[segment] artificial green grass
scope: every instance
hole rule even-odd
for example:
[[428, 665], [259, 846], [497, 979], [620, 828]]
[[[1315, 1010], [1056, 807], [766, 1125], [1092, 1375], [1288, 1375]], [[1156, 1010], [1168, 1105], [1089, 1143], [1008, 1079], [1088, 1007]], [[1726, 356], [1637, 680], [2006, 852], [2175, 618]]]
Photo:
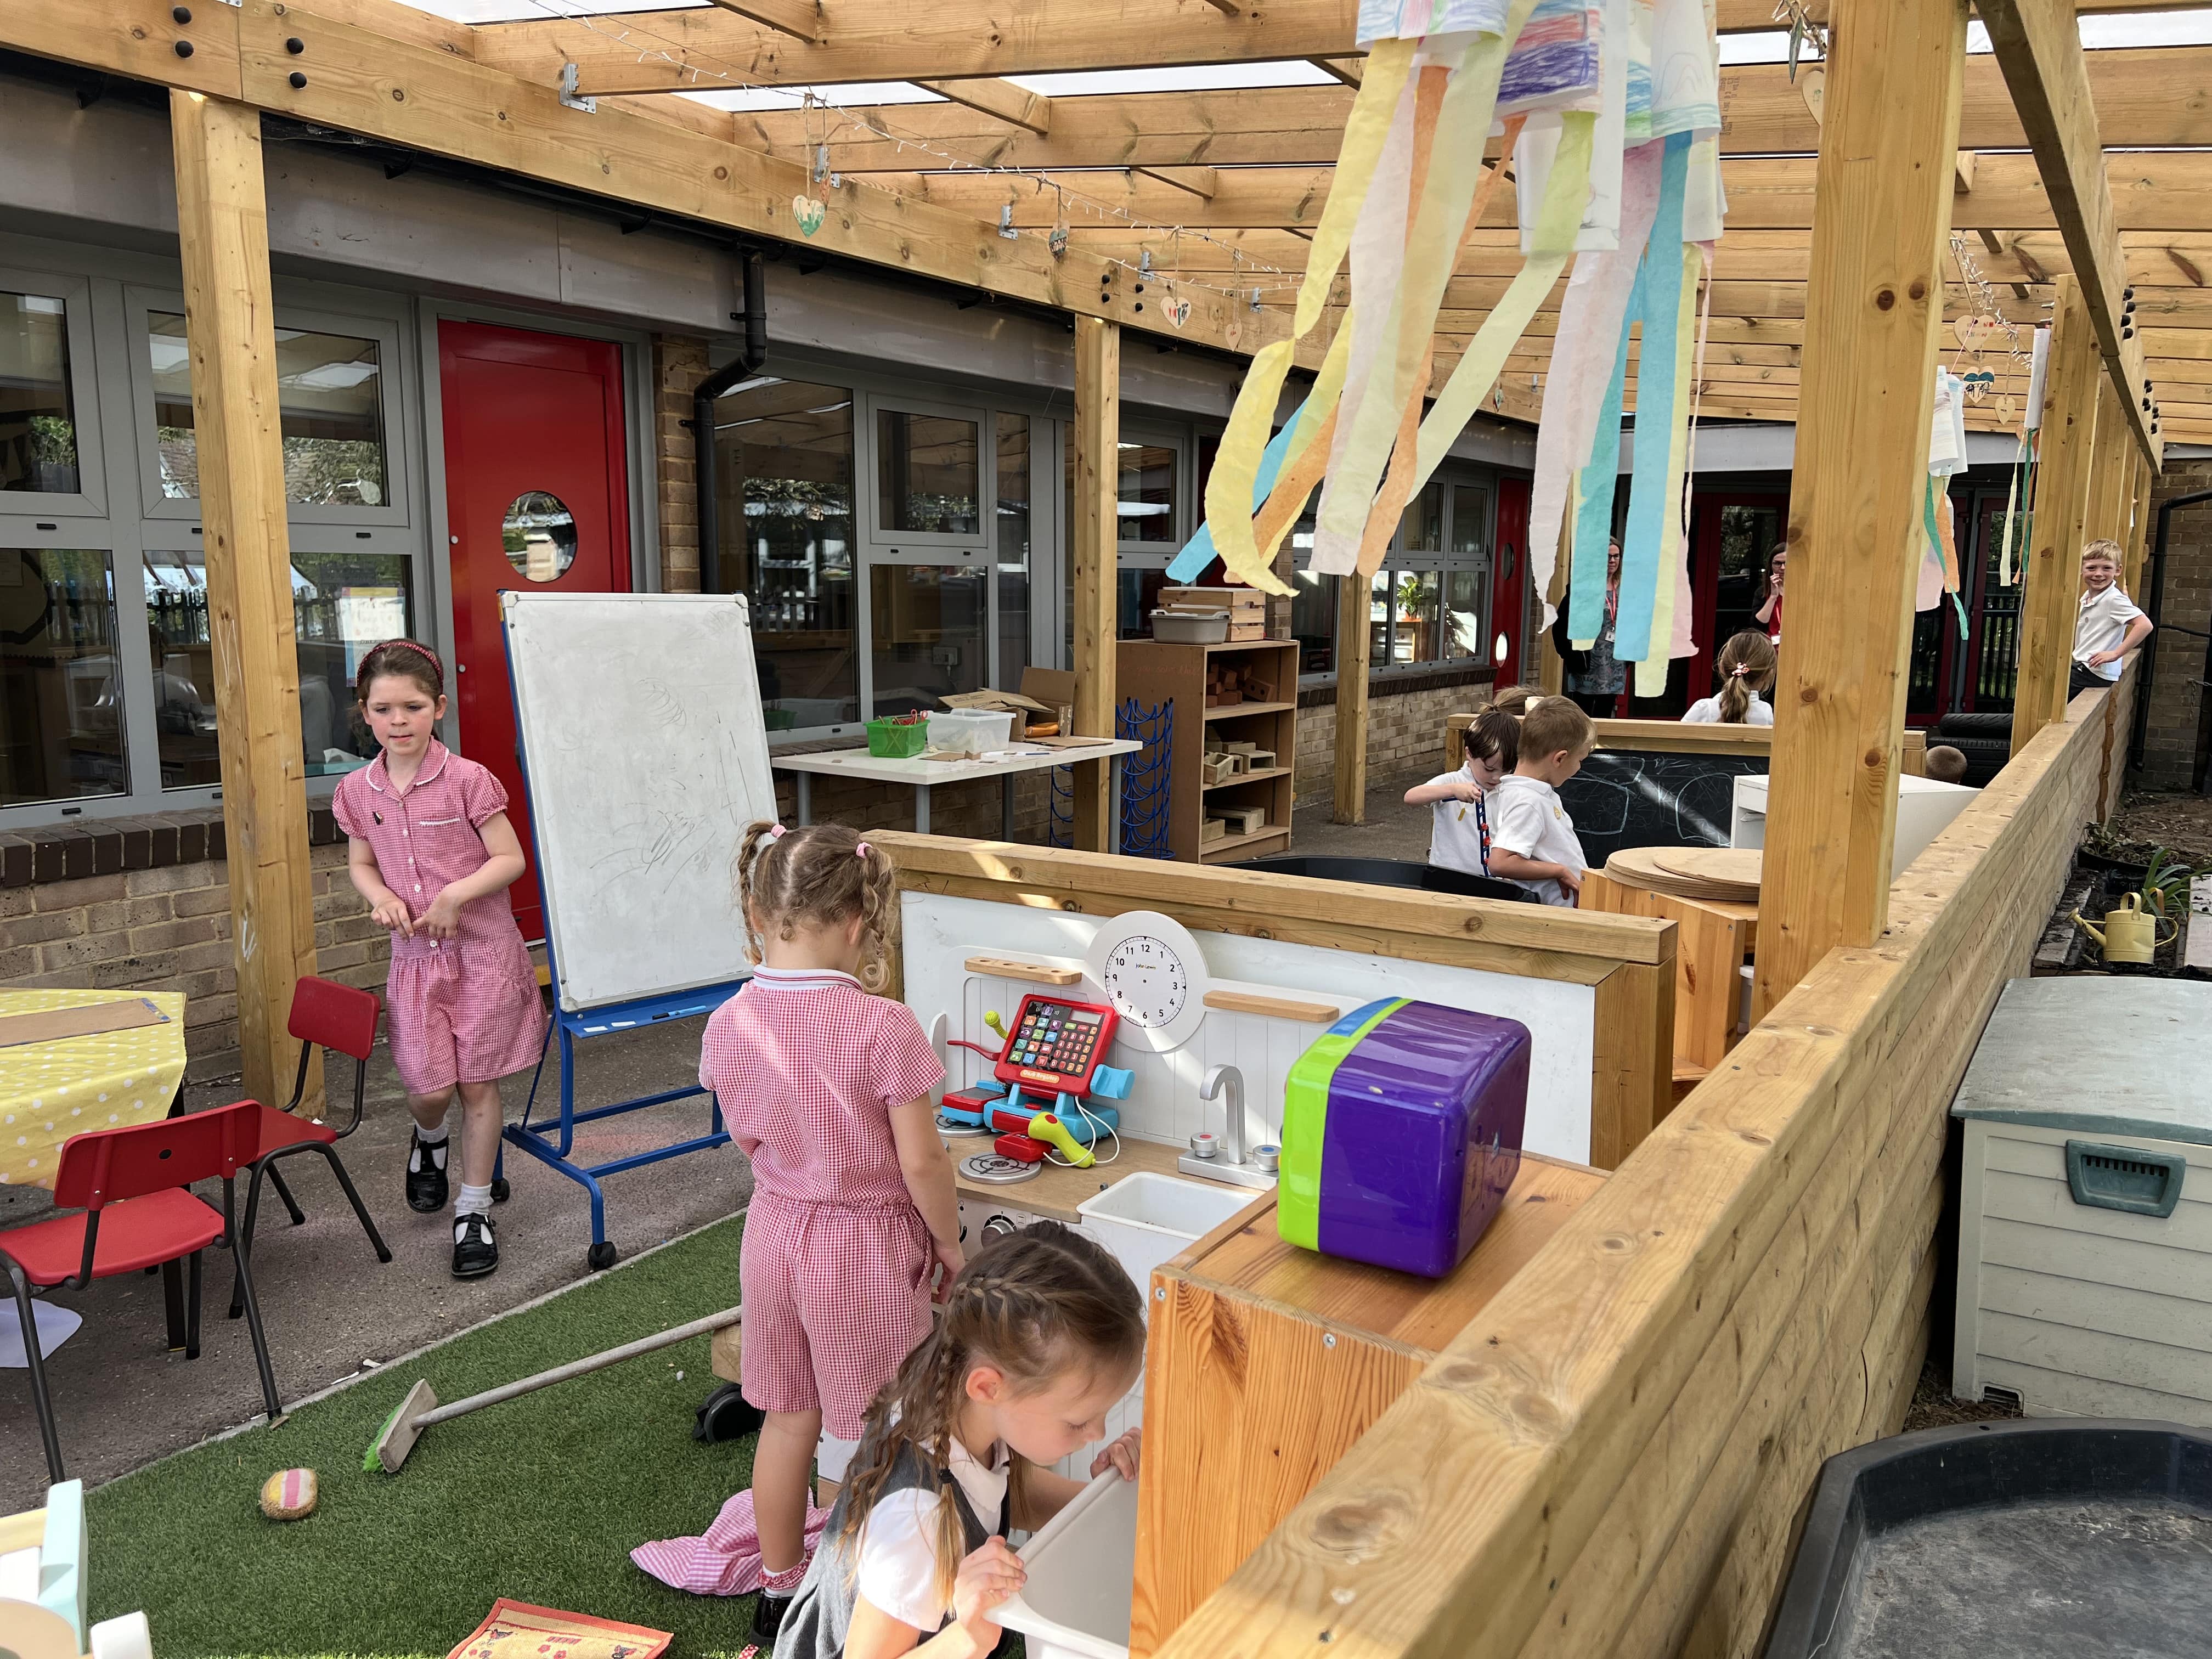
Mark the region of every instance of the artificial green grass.
[[[738, 1303], [740, 1218], [732, 1218], [525, 1312], [496, 1322], [266, 1426], [184, 1453], [94, 1492], [88, 1501], [94, 1617], [145, 1610], [160, 1659], [443, 1659], [501, 1596], [674, 1632], [672, 1659], [725, 1659], [746, 1647], [753, 1598], [696, 1597], [661, 1585], [632, 1565], [627, 1552], [647, 1540], [702, 1533], [729, 1496], [749, 1485], [753, 1438], [710, 1446], [690, 1439], [696, 1407], [714, 1387], [705, 1337], [426, 1430], [398, 1475], [364, 1472], [362, 1456], [406, 1390], [424, 1377], [445, 1402], [703, 1316]], [[258, 1487], [271, 1472], [301, 1465], [319, 1474], [320, 1507], [306, 1521], [276, 1524], [258, 1513]]]

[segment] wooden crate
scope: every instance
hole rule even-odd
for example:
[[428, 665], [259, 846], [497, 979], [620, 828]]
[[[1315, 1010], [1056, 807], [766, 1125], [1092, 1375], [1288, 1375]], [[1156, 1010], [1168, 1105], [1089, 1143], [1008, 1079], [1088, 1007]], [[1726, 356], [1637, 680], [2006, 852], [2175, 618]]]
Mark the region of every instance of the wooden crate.
[[1279, 1240], [1272, 1194], [1153, 1273], [1152, 1300], [1145, 1401], [1145, 1478], [1141, 1484], [1131, 1652], [1147, 1656], [1234, 1571], [1363, 1433], [1607, 1178], [1599, 1170], [1528, 1154], [1494, 1224], [1455, 1273], [1437, 1281], [1303, 1251]]

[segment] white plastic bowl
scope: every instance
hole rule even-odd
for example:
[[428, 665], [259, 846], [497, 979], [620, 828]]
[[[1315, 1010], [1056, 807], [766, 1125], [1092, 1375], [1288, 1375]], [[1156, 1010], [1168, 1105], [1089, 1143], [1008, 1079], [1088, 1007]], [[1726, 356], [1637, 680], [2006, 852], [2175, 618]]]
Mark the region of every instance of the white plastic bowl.
[[1029, 1659], [1128, 1659], [1138, 1510], [1136, 1485], [1111, 1469], [1094, 1480], [1018, 1552], [1029, 1572], [1023, 1590], [995, 1610], [999, 1624], [1023, 1634]]

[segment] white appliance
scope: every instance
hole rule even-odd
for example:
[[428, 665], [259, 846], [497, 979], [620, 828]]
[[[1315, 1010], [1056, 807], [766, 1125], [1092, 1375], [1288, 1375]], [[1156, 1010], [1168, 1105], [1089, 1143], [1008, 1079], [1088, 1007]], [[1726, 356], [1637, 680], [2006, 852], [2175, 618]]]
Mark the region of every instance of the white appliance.
[[2016, 1396], [2027, 1414], [2151, 1419], [2212, 1427], [2212, 1069], [2202, 1047], [2212, 1026], [2212, 984], [2147, 978], [2083, 975], [2011, 981], [1998, 1000], [1951, 1109], [1964, 1126], [1953, 1392], [1966, 1400], [1994, 1389]]
[[[1906, 775], [1899, 776], [1891, 878], [1896, 879], [1966, 807], [1980, 792], [1967, 787]], [[1730, 845], [1739, 848], [1760, 848], [1765, 844], [1769, 782], [1766, 775], [1743, 775], [1734, 781]]]

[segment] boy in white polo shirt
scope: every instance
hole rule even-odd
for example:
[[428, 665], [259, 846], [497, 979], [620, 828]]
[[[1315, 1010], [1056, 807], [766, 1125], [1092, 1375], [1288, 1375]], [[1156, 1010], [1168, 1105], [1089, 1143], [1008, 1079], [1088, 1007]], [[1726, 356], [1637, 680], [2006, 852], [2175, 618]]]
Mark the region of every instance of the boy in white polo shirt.
[[1512, 770], [1517, 760], [1519, 724], [1512, 715], [1493, 707], [1480, 714], [1464, 734], [1464, 762], [1460, 770], [1440, 775], [1408, 790], [1404, 798], [1407, 805], [1431, 804], [1433, 816], [1430, 865], [1475, 876], [1488, 876], [1492, 835], [1486, 798]]
[[2108, 685], [2118, 678], [2121, 659], [2148, 639], [2154, 626], [2116, 584], [2121, 549], [2110, 539], [2091, 542], [2083, 550], [2081, 570], [2083, 588], [2080, 599], [2069, 696]]
[[1490, 794], [1492, 833], [1491, 872], [1531, 890], [1545, 903], [1571, 908], [1578, 897], [1586, 861], [1571, 821], [1558, 793], [1558, 787], [1573, 776], [1596, 742], [1590, 716], [1568, 698], [1550, 696], [1530, 706], [1522, 722], [1516, 767]]

